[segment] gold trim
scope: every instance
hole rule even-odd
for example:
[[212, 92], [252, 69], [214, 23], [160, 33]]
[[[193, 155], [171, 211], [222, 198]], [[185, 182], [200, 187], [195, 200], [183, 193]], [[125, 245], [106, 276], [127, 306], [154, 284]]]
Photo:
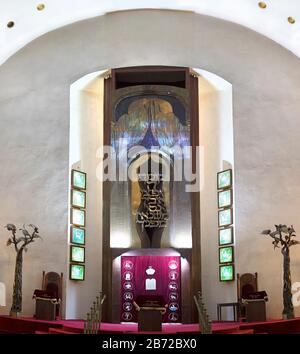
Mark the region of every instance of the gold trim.
[[103, 72], [103, 76], [105, 80], [110, 79], [112, 76], [112, 71], [113, 70], [109, 69], [107, 71], [106, 70], [104, 74]]
[[190, 76], [197, 78], [200, 77], [200, 74], [196, 72], [193, 68], [189, 68], [189, 72]]

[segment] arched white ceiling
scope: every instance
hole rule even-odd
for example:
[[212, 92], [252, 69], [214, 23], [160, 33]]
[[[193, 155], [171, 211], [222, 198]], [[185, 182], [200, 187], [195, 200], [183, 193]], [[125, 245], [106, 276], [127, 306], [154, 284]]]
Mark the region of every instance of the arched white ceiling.
[[[8, 0], [10, 1], [0, 0], [0, 64], [19, 49], [35, 38], [51, 30], [70, 23], [116, 11], [135, 9], [169, 9], [190, 11], [223, 19], [243, 25], [268, 37], [300, 56], [300, 0], [265, 0], [266, 8], [262, 9], [258, 4], [259, 0], [43, 0]], [[38, 12], [37, 7], [41, 3], [45, 5], [44, 10]], [[14, 21], [14, 26], [8, 29], [7, 25], [9, 21]], [[295, 18], [295, 23], [291, 24], [288, 20], [289, 17]]]

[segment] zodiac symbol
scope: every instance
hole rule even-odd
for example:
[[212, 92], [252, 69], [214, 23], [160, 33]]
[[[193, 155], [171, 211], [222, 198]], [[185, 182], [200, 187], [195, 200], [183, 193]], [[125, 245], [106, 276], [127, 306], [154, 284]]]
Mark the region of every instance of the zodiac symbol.
[[124, 312], [122, 315], [123, 320], [128, 321], [130, 321], [132, 318], [132, 314], [128, 312]]
[[130, 292], [125, 292], [123, 296], [126, 301], [131, 300], [133, 300], [133, 294]]

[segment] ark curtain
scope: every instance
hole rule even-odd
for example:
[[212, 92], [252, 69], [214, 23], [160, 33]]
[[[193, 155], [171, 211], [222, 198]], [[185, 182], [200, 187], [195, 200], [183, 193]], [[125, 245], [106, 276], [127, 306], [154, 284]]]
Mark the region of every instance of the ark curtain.
[[145, 296], [151, 298], [151, 296], [162, 296], [164, 299], [164, 303], [168, 305], [167, 311], [164, 317], [164, 322], [176, 323], [181, 321], [181, 265], [179, 256], [122, 256], [121, 261], [121, 322], [137, 322], [137, 314], [132, 303], [140, 296]]

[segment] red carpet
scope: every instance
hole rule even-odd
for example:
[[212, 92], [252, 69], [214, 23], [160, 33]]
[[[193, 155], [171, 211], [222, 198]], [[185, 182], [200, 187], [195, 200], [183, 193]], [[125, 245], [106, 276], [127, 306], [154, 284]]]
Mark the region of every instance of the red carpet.
[[[4, 333], [43, 334], [74, 334], [83, 333], [84, 322], [81, 320], [67, 320], [47, 321], [37, 320], [33, 318], [14, 318], [7, 316], [0, 316], [0, 333]], [[248, 334], [257, 333], [278, 334], [283, 333], [296, 334], [300, 334], [300, 318], [289, 320], [275, 320], [257, 323], [219, 322], [213, 323], [212, 329], [214, 334]], [[123, 324], [101, 323], [101, 333], [113, 334], [114, 333], [142, 333], [137, 331], [137, 324]], [[199, 333], [199, 328], [198, 324], [163, 324], [163, 331], [154, 334], [194, 333]]]
[[256, 334], [262, 333], [273, 334], [300, 334], [300, 318], [294, 318], [296, 319], [286, 320], [274, 320], [266, 322], [246, 323], [241, 324], [240, 327], [241, 330], [252, 329], [255, 335]]

